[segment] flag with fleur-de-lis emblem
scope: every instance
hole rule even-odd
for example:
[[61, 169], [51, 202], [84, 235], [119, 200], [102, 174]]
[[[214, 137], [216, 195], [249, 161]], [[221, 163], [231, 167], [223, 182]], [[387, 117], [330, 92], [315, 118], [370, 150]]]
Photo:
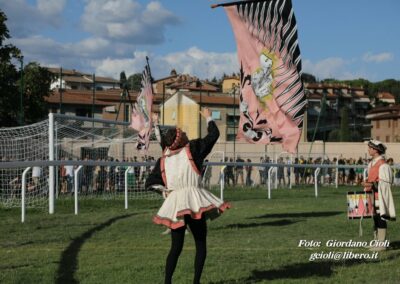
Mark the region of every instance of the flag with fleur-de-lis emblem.
[[237, 138], [252, 143], [259, 143], [266, 144], [281, 143], [284, 150], [293, 153], [295, 152], [302, 132], [303, 119], [306, 102], [304, 94], [304, 88], [301, 78], [301, 60], [298, 42], [296, 21], [291, 0], [272, 0], [252, 1], [245, 1], [229, 3], [219, 5], [224, 7], [232, 26], [237, 44], [237, 50], [240, 66], [241, 81], [240, 106], [240, 119]]

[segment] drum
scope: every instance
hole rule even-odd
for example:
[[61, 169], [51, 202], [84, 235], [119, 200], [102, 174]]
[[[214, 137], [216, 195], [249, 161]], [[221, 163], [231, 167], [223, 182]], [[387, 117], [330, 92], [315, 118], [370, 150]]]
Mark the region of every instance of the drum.
[[368, 192], [360, 191], [358, 192], [348, 192], [347, 195], [347, 201], [348, 209], [347, 214], [349, 219], [370, 218], [373, 216], [374, 211], [373, 207], [374, 201], [373, 196], [373, 192]]

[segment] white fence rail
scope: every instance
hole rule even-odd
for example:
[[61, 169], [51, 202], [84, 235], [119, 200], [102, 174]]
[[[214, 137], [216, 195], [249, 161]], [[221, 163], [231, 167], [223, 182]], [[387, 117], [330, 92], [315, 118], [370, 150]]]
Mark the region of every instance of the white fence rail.
[[[155, 163], [133, 163], [121, 162], [99, 161], [71, 161], [35, 161], [13, 162], [4, 162], [0, 163], [0, 170], [4, 171], [8, 169], [20, 168], [24, 169], [18, 180], [21, 180], [20, 186], [21, 194], [21, 222], [25, 222], [26, 218], [26, 194], [27, 188], [33, 186], [27, 183], [28, 175], [29, 171], [36, 167], [48, 168], [51, 166], [65, 166], [69, 165], [74, 167], [73, 191], [75, 208], [75, 214], [79, 213], [79, 194], [84, 193], [82, 189], [84, 185], [81, 178], [85, 167], [97, 167], [101, 166], [116, 167], [121, 167], [123, 169], [124, 186], [124, 190], [116, 193], [124, 194], [124, 208], [128, 210], [128, 199], [138, 198], [131, 192], [137, 190], [145, 192], [144, 184], [139, 184], [137, 180], [134, 180], [135, 185], [139, 186], [139, 189], [130, 187], [131, 186], [129, 178], [135, 174], [135, 169], [151, 167]], [[319, 182], [319, 177], [322, 170], [328, 168], [336, 171], [335, 176], [342, 169], [358, 168], [363, 170], [362, 179], [365, 180], [367, 176], [366, 165], [343, 165], [331, 164], [327, 165], [321, 164], [294, 164], [264, 163], [252, 163], [210, 162], [205, 165], [211, 170], [214, 169], [218, 172], [218, 179], [215, 183], [216, 186], [219, 183], [220, 196], [223, 200], [226, 187], [225, 171], [228, 165], [234, 168], [238, 166], [258, 168], [264, 167], [268, 170], [267, 181], [268, 199], [272, 199], [272, 186], [277, 175], [278, 167], [297, 169], [314, 169], [313, 176], [314, 194], [317, 198], [319, 194], [319, 187], [324, 185], [325, 178]], [[400, 165], [394, 165], [393, 168], [399, 170]], [[16, 198], [15, 192], [8, 198]], [[154, 193], [157, 199], [162, 197]], [[259, 186], [265, 186], [263, 183]], [[300, 184], [295, 186], [304, 186]], [[290, 178], [294, 178], [292, 174]], [[4, 193], [0, 190], [0, 194]], [[337, 180], [334, 185], [337, 185]]]

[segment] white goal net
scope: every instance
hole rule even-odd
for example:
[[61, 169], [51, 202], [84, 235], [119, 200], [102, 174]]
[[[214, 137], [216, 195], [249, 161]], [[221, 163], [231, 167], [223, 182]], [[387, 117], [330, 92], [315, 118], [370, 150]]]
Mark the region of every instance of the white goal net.
[[[11, 128], [4, 128], [0, 129], [0, 152], [1, 162], [28, 162], [48, 159], [48, 120], [37, 123], [27, 126]], [[45, 207], [47, 204], [48, 188], [48, 167], [42, 167], [36, 166], [31, 168], [26, 177], [26, 190], [25, 201], [27, 207]], [[6, 207], [20, 207], [21, 203], [21, 190], [22, 174], [25, 169], [24, 167], [19, 167], [15, 168], [0, 168], [0, 204]]]
[[[98, 119], [56, 115], [54, 122], [54, 146], [55, 160], [90, 161], [102, 162], [103, 165], [83, 166], [78, 173], [79, 194], [87, 196], [100, 196], [108, 198], [124, 192], [127, 185], [129, 198], [159, 198], [157, 194], [145, 190], [144, 183], [152, 168], [150, 165], [135, 165], [135, 163], [152, 163], [161, 153], [161, 149], [157, 142], [153, 140], [147, 153], [140, 152], [136, 148], [137, 135], [135, 131], [128, 127], [128, 123]], [[67, 196], [73, 192], [73, 185], [76, 166], [67, 165], [56, 167], [55, 177], [57, 194]]]
[[[55, 114], [48, 120], [26, 126], [0, 129], [0, 162], [8, 162], [23, 163], [21, 167], [0, 168], [0, 204], [5, 207], [21, 207], [22, 173], [27, 167], [31, 167], [26, 176], [26, 192], [25, 199], [26, 207], [46, 207], [48, 202], [50, 177], [49, 173], [49, 160], [62, 163], [54, 168], [54, 182], [55, 194], [57, 198], [68, 197], [73, 194], [75, 186], [75, 172], [79, 167], [81, 161], [92, 161], [92, 165], [84, 165], [79, 169], [77, 181], [79, 196], [98, 196], [106, 198], [113, 198], [124, 193], [127, 185], [128, 198], [161, 198], [158, 194], [144, 189], [144, 184], [152, 168], [152, 164], [161, 154], [161, 148], [154, 138], [147, 153], [140, 152], [136, 148], [136, 133], [128, 127], [130, 123]], [[53, 149], [54, 156], [50, 157], [49, 148]], [[40, 162], [40, 166], [33, 166], [33, 162]], [[136, 163], [147, 163], [141, 165]]]

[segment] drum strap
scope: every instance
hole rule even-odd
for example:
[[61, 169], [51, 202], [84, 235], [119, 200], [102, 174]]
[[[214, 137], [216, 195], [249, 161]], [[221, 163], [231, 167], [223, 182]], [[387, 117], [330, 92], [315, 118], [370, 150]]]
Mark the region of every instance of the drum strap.
[[359, 237], [362, 237], [363, 236], [363, 232], [362, 225], [363, 215], [361, 215], [359, 226]]
[[[366, 209], [366, 207], [365, 205], [363, 210], [365, 211], [362, 212], [359, 224], [359, 236], [362, 237], [363, 235], [362, 223], [364, 214]], [[367, 199], [367, 195], [365, 192], [365, 199]]]

